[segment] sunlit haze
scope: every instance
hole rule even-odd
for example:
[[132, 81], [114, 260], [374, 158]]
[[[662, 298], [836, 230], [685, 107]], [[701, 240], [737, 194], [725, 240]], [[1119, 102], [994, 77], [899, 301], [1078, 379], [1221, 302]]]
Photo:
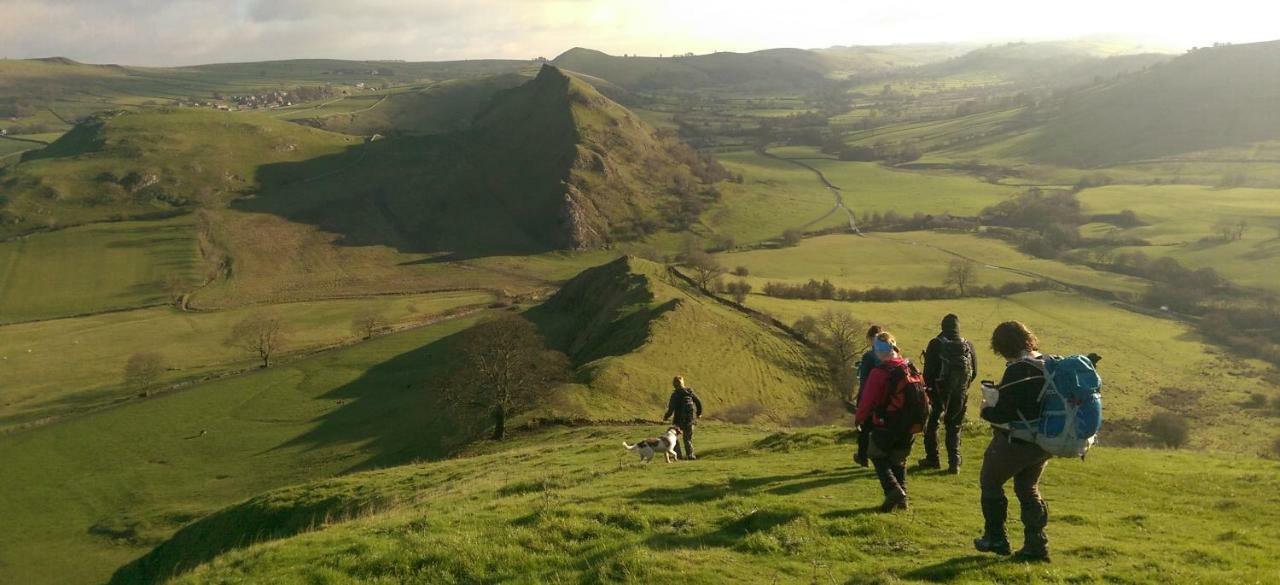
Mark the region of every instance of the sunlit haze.
[[1130, 39], [1143, 48], [1172, 51], [1219, 42], [1252, 42], [1274, 38], [1280, 10], [1275, 4], [1244, 0], [1228, 0], [1205, 4], [1087, 0], [1068, 3], [1027, 2], [1023, 0], [925, 1], [882, 3], [817, 0], [787, 2], [635, 0], [364, 0], [179, 0], [0, 0], [0, 56], [11, 58], [64, 56], [87, 62], [162, 65], [313, 57], [424, 60], [550, 57], [577, 45], [617, 54], [667, 55], [686, 52], [747, 51], [774, 47], [814, 48], [835, 45], [940, 42], [988, 42], [1053, 39], [1100, 35]]

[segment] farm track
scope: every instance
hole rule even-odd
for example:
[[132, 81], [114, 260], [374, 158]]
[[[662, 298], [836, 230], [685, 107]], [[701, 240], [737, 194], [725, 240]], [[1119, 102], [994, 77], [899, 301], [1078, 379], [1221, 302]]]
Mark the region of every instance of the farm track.
[[781, 157], [768, 152], [766, 147], [761, 147], [756, 150], [762, 156], [802, 167], [815, 174], [823, 185], [831, 192], [835, 200], [833, 208], [824, 215], [809, 222], [800, 228], [807, 229], [825, 220], [833, 214], [844, 211], [848, 217], [850, 230], [855, 234], [863, 235], [857, 225], [854, 211], [845, 205], [841, 188], [835, 185], [818, 169], [798, 159]]

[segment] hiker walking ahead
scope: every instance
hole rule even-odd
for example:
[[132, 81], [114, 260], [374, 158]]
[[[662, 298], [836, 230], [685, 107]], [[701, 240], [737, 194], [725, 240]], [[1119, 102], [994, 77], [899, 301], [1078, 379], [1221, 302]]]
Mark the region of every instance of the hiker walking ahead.
[[941, 320], [941, 333], [928, 343], [924, 358], [924, 378], [930, 394], [932, 410], [924, 435], [925, 458], [918, 462], [922, 469], [940, 469], [938, 442], [938, 429], [940, 421], [945, 428], [945, 443], [948, 461], [948, 473], [957, 474], [961, 464], [960, 445], [961, 441], [960, 432], [966, 413], [968, 388], [977, 375], [976, 354], [971, 343], [959, 335], [959, 318], [953, 314], [948, 314]]
[[[855, 397], [855, 405], [861, 404], [863, 397], [863, 393], [872, 369], [880, 363], [875, 352], [871, 347], [877, 335], [884, 330], [880, 325], [871, 325], [866, 334], [866, 338], [869, 348], [863, 355], [859, 362], [857, 371], [858, 387]], [[869, 461], [867, 452], [871, 428], [859, 428], [857, 448], [854, 458], [855, 463], [863, 467], [867, 467]]]
[[871, 429], [868, 454], [884, 493], [884, 500], [880, 507], [881, 513], [908, 508], [906, 464], [916, 434], [920, 432], [927, 421], [929, 405], [922, 378], [913, 365], [901, 355], [891, 334], [881, 331], [875, 338], [872, 347], [880, 362], [869, 374], [862, 398], [859, 402], [855, 421], [858, 426]]
[[677, 455], [681, 458], [689, 460], [696, 459], [692, 444], [694, 427], [697, 419], [701, 417], [703, 410], [702, 404], [693, 389], [685, 387], [685, 382], [683, 376], [676, 376], [673, 380], [674, 389], [669, 399], [668, 408], [663, 417], [664, 422], [674, 415], [673, 424], [682, 430], [684, 451], [682, 454], [678, 443], [676, 447]]
[[1021, 518], [1024, 528], [1024, 544], [1015, 557], [1026, 561], [1049, 561], [1046, 530], [1048, 511], [1039, 491], [1038, 483], [1051, 455], [1034, 442], [1012, 437], [1007, 427], [1010, 422], [1038, 419], [1041, 415], [1040, 394], [1045, 382], [1044, 374], [1034, 361], [1041, 358], [1036, 337], [1022, 322], [1010, 321], [996, 326], [991, 339], [991, 348], [1008, 361], [994, 406], [985, 402], [980, 416], [993, 425], [993, 437], [985, 452], [980, 475], [981, 505], [984, 518], [984, 535], [973, 543], [978, 551], [1007, 555], [1011, 553], [1005, 526], [1008, 502], [1002, 486], [1012, 478], [1015, 492], [1020, 504]]

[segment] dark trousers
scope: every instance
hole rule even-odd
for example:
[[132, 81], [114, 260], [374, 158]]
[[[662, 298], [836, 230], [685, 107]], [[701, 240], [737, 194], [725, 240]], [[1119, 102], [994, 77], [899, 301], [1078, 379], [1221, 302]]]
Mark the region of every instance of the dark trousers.
[[924, 445], [926, 458], [932, 461], [939, 461], [938, 433], [940, 422], [945, 428], [945, 443], [950, 466], [957, 467], [961, 464], [960, 447], [961, 442], [960, 433], [965, 417], [967, 405], [967, 387], [961, 386], [951, 389], [930, 389], [932, 408], [928, 422], [924, 431]]
[[694, 452], [692, 443], [695, 424], [691, 421], [676, 421], [674, 425], [682, 431], [683, 443], [683, 453], [681, 450], [680, 441], [677, 441], [676, 450], [677, 455], [682, 459], [690, 459], [694, 457]]
[[1034, 552], [1047, 552], [1048, 539], [1045, 530], [1048, 519], [1048, 509], [1039, 491], [1038, 484], [1051, 455], [1035, 444], [1011, 439], [1006, 431], [994, 429], [992, 441], [985, 452], [980, 477], [982, 511], [984, 516], [984, 538], [996, 542], [1007, 541], [1007, 534], [1005, 529], [1008, 501], [1004, 491], [1004, 484], [1013, 479], [1014, 491], [1020, 503], [1021, 519], [1024, 526], [1024, 548]]
[[889, 437], [878, 430], [874, 430], [870, 433], [871, 437], [869, 443], [868, 454], [885, 495], [888, 496], [899, 493], [905, 495], [907, 486], [906, 462], [914, 442], [914, 436], [909, 435], [904, 437]]

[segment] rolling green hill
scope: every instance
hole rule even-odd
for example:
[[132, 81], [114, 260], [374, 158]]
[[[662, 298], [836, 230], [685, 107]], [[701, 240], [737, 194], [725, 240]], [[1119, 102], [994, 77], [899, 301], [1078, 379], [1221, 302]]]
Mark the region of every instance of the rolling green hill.
[[[1048, 526], [1055, 561], [1048, 565], [1026, 565], [974, 552], [970, 543], [981, 531], [976, 465], [966, 466], [957, 478], [930, 471], [911, 475], [912, 511], [888, 516], [873, 513], [881, 495], [872, 471], [851, 465], [852, 432], [829, 428], [773, 433], [759, 428], [707, 425], [702, 430], [704, 448], [697, 462], [639, 465], [617, 443], [645, 436], [653, 428], [610, 426], [531, 433], [501, 446], [486, 444], [457, 459], [374, 472], [276, 491], [239, 503], [188, 526], [150, 554], [115, 573], [113, 585], [178, 573], [173, 583], [604, 583], [1068, 583], [1121, 582], [1139, 584], [1269, 582], [1280, 569], [1276, 559], [1278, 510], [1266, 496], [1280, 486], [1280, 465], [1226, 456], [1213, 457], [1136, 449], [1097, 448], [1085, 461], [1056, 460], [1049, 465], [1041, 489], [1055, 511]], [[976, 462], [988, 438], [976, 428], [969, 431], [964, 452]], [[1016, 506], [1009, 529], [1017, 538]]]
[[1197, 50], [1108, 85], [1067, 97], [1061, 115], [1052, 120], [1031, 147], [1034, 159], [1078, 166], [1106, 165], [1280, 138], [1280, 112], [1275, 105], [1280, 99], [1280, 41], [1222, 46]]
[[632, 90], [687, 89], [714, 87], [751, 88], [809, 86], [817, 84], [831, 71], [838, 59], [799, 49], [773, 49], [748, 53], [733, 53], [725, 52], [694, 56], [662, 57], [621, 57], [586, 48], [574, 48], [556, 57], [552, 63], [561, 68], [598, 77]]
[[42, 150], [26, 152], [20, 165], [0, 171], [0, 185], [5, 193], [0, 202], [0, 238], [41, 230], [101, 221], [180, 214], [200, 206], [219, 207], [243, 191], [257, 187], [259, 166], [284, 161], [299, 163], [289, 168], [296, 174], [277, 174], [267, 181], [291, 181], [322, 173], [326, 168], [309, 165], [305, 162], [328, 154], [345, 161], [359, 153], [346, 150], [361, 139], [304, 127], [269, 118], [214, 111], [189, 109], [138, 113], [112, 112], [93, 116]]

